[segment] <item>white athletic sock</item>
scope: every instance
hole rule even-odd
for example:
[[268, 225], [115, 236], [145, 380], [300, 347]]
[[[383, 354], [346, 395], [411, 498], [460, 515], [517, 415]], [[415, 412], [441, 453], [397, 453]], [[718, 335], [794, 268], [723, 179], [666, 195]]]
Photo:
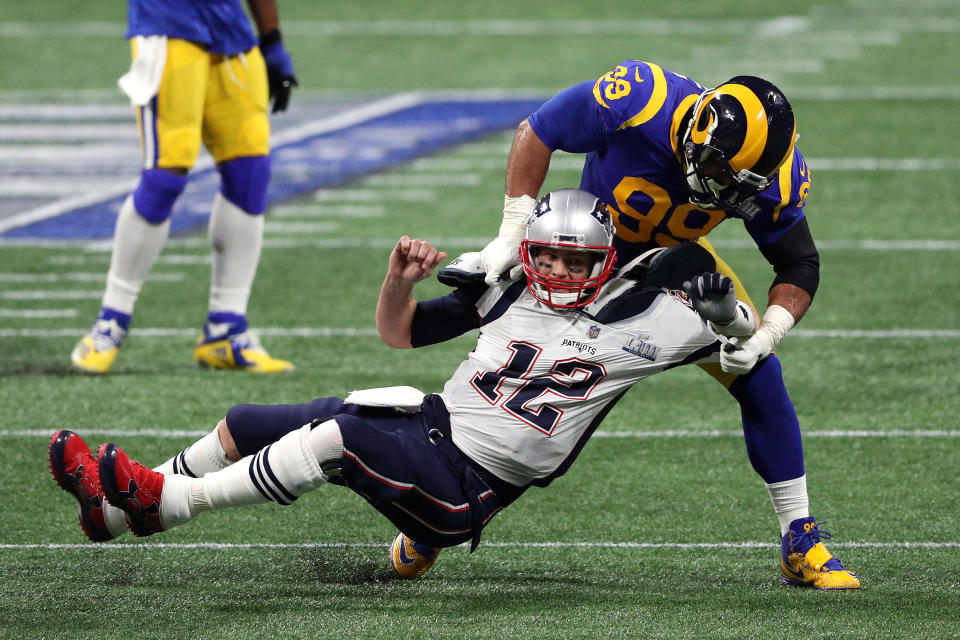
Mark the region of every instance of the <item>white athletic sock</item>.
[[115, 230], [110, 267], [108, 272], [106, 288], [102, 301], [102, 305], [132, 315], [136, 301], [145, 279], [156, 260], [169, 234], [170, 224], [169, 219], [158, 225], [149, 223], [135, 211], [132, 194], [125, 200], [119, 212]]
[[161, 495], [160, 520], [165, 530], [175, 527], [188, 521], [194, 517], [191, 502], [191, 490], [194, 479], [187, 476], [174, 474], [175, 475], [165, 475]]
[[104, 499], [102, 504], [104, 519], [108, 531], [115, 537], [119, 536], [127, 532], [126, 519], [125, 512], [121, 509], [112, 505]]
[[165, 475], [180, 474], [192, 477], [201, 477], [206, 474], [226, 468], [232, 463], [227, 457], [220, 440], [219, 425], [214, 430], [173, 457], [153, 469]]
[[218, 192], [214, 200], [209, 224], [208, 233], [214, 251], [212, 264], [209, 303], [209, 312], [226, 312], [245, 315], [262, 247], [264, 223], [263, 215], [253, 215], [236, 206]]
[[809, 517], [809, 502], [805, 475], [797, 478], [766, 485], [768, 491], [780, 524], [781, 536], [786, 534], [792, 521], [799, 518]]
[[287, 434], [274, 443], [228, 467], [193, 481], [190, 500], [191, 516], [205, 510], [273, 501], [285, 505], [291, 504], [298, 497], [321, 486], [327, 479], [323, 472], [310, 444], [311, 428], [309, 424]]

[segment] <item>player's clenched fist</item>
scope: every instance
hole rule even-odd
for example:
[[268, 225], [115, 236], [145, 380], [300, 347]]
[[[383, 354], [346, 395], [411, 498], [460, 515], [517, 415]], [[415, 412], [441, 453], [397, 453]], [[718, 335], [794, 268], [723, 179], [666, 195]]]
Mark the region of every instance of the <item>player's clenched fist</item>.
[[431, 275], [435, 267], [447, 257], [447, 253], [436, 249], [427, 241], [416, 239], [412, 239], [405, 235], [399, 239], [390, 256], [389, 269], [389, 275], [412, 284], [425, 279]]

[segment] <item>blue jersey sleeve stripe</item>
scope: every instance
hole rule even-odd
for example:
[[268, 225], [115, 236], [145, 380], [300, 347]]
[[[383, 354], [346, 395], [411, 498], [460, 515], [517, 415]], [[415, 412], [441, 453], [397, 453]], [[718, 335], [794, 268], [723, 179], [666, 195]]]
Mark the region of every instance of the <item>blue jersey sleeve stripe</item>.
[[634, 127], [641, 125], [653, 118], [662, 109], [667, 97], [667, 82], [662, 68], [656, 64], [650, 63], [646, 63], [651, 71], [654, 85], [648, 100], [642, 109], [635, 115], [630, 118], [619, 126], [618, 130]]
[[781, 197], [780, 203], [776, 206], [773, 212], [772, 218], [774, 222], [778, 221], [782, 209], [790, 202], [792, 191], [792, 174], [794, 163], [794, 154], [791, 154], [780, 168], [778, 174], [780, 195]]

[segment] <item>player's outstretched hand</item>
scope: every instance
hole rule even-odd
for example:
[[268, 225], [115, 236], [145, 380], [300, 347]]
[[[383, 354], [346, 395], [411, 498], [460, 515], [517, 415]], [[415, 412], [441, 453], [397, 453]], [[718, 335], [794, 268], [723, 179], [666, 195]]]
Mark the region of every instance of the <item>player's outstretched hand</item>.
[[412, 239], [405, 235], [399, 239], [390, 256], [388, 272], [390, 277], [413, 284], [427, 278], [432, 274], [435, 267], [447, 257], [447, 253], [436, 249], [427, 241], [416, 239]]
[[691, 280], [683, 283], [683, 289], [690, 299], [695, 310], [704, 318], [718, 325], [723, 325], [732, 321], [736, 316], [737, 302], [734, 286], [731, 279], [718, 273], [713, 272], [700, 274]]
[[488, 285], [496, 285], [502, 275], [509, 271], [512, 267], [520, 262], [519, 250], [520, 239], [499, 236], [488, 243], [480, 253], [483, 270], [486, 274], [485, 281]]

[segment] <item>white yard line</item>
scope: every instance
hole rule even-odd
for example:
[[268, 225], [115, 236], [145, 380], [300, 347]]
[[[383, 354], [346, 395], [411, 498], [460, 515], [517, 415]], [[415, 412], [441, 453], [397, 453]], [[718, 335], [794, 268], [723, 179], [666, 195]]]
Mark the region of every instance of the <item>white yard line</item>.
[[924, 171], [941, 170], [952, 171], [960, 169], [960, 158], [868, 158], [807, 158], [810, 168], [823, 171]]
[[[826, 429], [813, 430], [803, 429], [804, 438], [955, 438], [960, 437], [960, 430], [942, 429], [895, 429], [861, 430]], [[646, 439], [727, 438], [743, 438], [743, 431], [735, 430], [662, 430], [640, 431], [596, 431], [591, 437], [603, 439]], [[84, 434], [95, 434], [99, 436], [123, 438], [143, 437], [176, 439], [185, 438], [199, 438], [208, 434], [210, 430], [162, 429], [106, 429], [99, 427], [82, 428]], [[54, 431], [38, 429], [0, 430], [0, 437], [50, 437]]]
[[[448, 187], [477, 186], [481, 184], [483, 180], [481, 174], [471, 173], [434, 173], [404, 174], [377, 174], [361, 180], [362, 185], [381, 187]], [[382, 194], [383, 199], [391, 200], [391, 193]]]
[[[133, 120], [133, 108], [119, 100], [123, 98], [118, 89], [65, 89], [61, 90], [39, 89], [0, 89], [0, 121], [12, 122], [25, 121], [32, 123], [63, 120], [76, 121]], [[781, 86], [792, 100], [834, 101], [869, 100], [904, 100], [909, 101], [960, 100], [960, 86], [954, 84], [909, 86], [902, 85], [840, 86], [808, 85], [799, 84]], [[547, 99], [563, 87], [545, 86], [541, 87], [492, 87], [472, 89], [445, 89], [423, 90], [418, 94], [430, 99]], [[302, 89], [303, 95], [316, 99], [369, 98], [370, 92], [365, 92], [323, 89], [319, 90]]]
[[[517, 19], [413, 20], [391, 19], [356, 21], [332, 20], [321, 21], [284, 19], [284, 32], [290, 35], [328, 38], [402, 36], [421, 38], [486, 36], [505, 37], [605, 36], [626, 35], [672, 36], [689, 35], [717, 37], [758, 33], [781, 37], [811, 32], [835, 34], [839, 37], [868, 37], [879, 30], [899, 33], [951, 33], [958, 30], [958, 21], [951, 18], [924, 16], [872, 16], [852, 15], [845, 21], [832, 20], [827, 16], [821, 21], [802, 16], [784, 16], [767, 19], [621, 19]], [[0, 38], [57, 37], [122, 37], [126, 25], [122, 22], [52, 22], [8, 22], [0, 24]]]
[[[387, 542], [333, 543], [314, 542], [306, 543], [228, 543], [208, 542], [186, 543], [139, 543], [119, 543], [42, 543], [0, 544], [0, 550], [16, 551], [25, 550], [93, 550], [98, 553], [106, 551], [130, 551], [231, 550], [282, 550], [387, 548], [391, 545]], [[572, 548], [589, 548], [623, 550], [643, 549], [728, 550], [780, 548], [780, 543], [751, 541], [737, 542], [608, 542], [604, 541], [570, 542], [549, 541], [545, 542], [484, 542], [483, 546], [492, 548], [541, 549]], [[925, 541], [892, 541], [888, 542], [856, 541], [849, 542], [831, 541], [831, 548], [948, 549], [960, 548], [960, 542], [948, 541], [939, 542]]]
[[[814, 169], [824, 171], [860, 171], [869, 172], [892, 171], [928, 171], [937, 170], [954, 171], [960, 169], [960, 158], [807, 158], [808, 164]], [[501, 154], [493, 152], [490, 157], [448, 157], [426, 158], [416, 160], [409, 165], [411, 169], [418, 172], [449, 171], [504, 171], [508, 149]], [[558, 157], [551, 160], [550, 171], [582, 171], [585, 157]], [[414, 176], [399, 174], [395, 177], [413, 180]], [[397, 184], [403, 184], [399, 179]]]
[[[19, 176], [0, 179], [0, 197], [4, 198], [15, 197], [26, 197], [73, 196], [78, 193], [85, 193], [92, 190], [106, 192], [112, 189], [118, 183], [115, 177], [96, 177], [92, 175], [78, 176], [56, 175], [48, 176]], [[0, 219], [0, 227], [4, 224], [7, 219]]]
[[[817, 248], [821, 250], [914, 251], [960, 251], [960, 240], [932, 239], [908, 239], [898, 240], [876, 239], [842, 240], [816, 239]], [[79, 248], [87, 253], [83, 256], [50, 256], [47, 260], [48, 264], [74, 265], [108, 260], [102, 254], [108, 254], [112, 247], [112, 241], [11, 239], [0, 238], [0, 248], [17, 248], [61, 250], [66, 247]], [[398, 238], [375, 237], [371, 238], [344, 237], [340, 238], [294, 238], [265, 240], [264, 249], [318, 248], [335, 249], [376, 249], [393, 248]], [[480, 250], [489, 241], [491, 237], [426, 237], [435, 245], [443, 249], [465, 249]], [[204, 237], [193, 236], [169, 239], [166, 248], [175, 250], [209, 249], [209, 241]], [[756, 251], [756, 245], [748, 236], [741, 239], [711, 239], [711, 244], [718, 249], [750, 249]], [[376, 201], [378, 192], [373, 190], [362, 191], [350, 190], [350, 197], [344, 199], [360, 202]], [[170, 263], [185, 263], [209, 261], [209, 256], [165, 256], [171, 258]], [[406, 196], [411, 202], [424, 198], [428, 193], [432, 198], [436, 192], [407, 192]], [[337, 191], [331, 190], [319, 199], [333, 201], [332, 195]], [[166, 259], [161, 254], [160, 263]]]
[[[884, 437], [945, 438], [960, 437], [960, 430], [926, 429], [910, 430], [898, 429], [872, 430], [850, 430], [833, 429], [829, 430], [803, 430], [803, 437], [822, 438], [861, 438]], [[707, 431], [687, 430], [659, 430], [655, 431], [596, 431], [592, 437], [607, 438], [704, 438], [735, 437], [739, 438], [743, 436], [742, 430], [711, 430]]]
[[438, 199], [438, 192], [427, 189], [400, 189], [387, 191], [372, 189], [356, 189], [352, 188], [338, 189], [324, 189], [316, 190], [313, 194], [313, 200], [323, 202], [385, 202], [390, 201], [413, 202], [434, 201]]
[[106, 139], [112, 139], [137, 142], [138, 138], [136, 130], [130, 123], [114, 124], [87, 124], [81, 125], [71, 124], [67, 127], [63, 122], [44, 124], [0, 124], [0, 139], [5, 142], [12, 141], [35, 140], [56, 140], [61, 144], [67, 141], [87, 141], [100, 142]]
[[[836, 339], [864, 338], [877, 339], [960, 339], [960, 330], [946, 329], [907, 329], [885, 330], [843, 329], [817, 330], [804, 329], [791, 330], [790, 336], [796, 338], [819, 339], [827, 338]], [[377, 331], [373, 328], [355, 328], [305, 327], [295, 328], [263, 327], [255, 330], [260, 336], [277, 337], [326, 338], [335, 337], [378, 337]], [[73, 328], [34, 329], [30, 328], [16, 329], [0, 328], [0, 338], [51, 338], [83, 335], [90, 327]], [[196, 329], [151, 327], [135, 327], [131, 333], [140, 338], [195, 337]], [[75, 299], [100, 298], [103, 293], [98, 291], [83, 296], [79, 296]], [[38, 297], [11, 297], [7, 299], [38, 299], [41, 292], [37, 292]], [[63, 298], [50, 297], [50, 299], [71, 299], [68, 292], [62, 292]], [[4, 292], [0, 292], [1, 299]]]
[[938, 86], [881, 86], [859, 87], [799, 86], [792, 88], [784, 86], [784, 90], [793, 100], [838, 101], [867, 100], [892, 100], [917, 101], [940, 100], [960, 100], [960, 86], [952, 84]]
[[[955, 251], [960, 249], [960, 240], [920, 239], [887, 240], [875, 239], [845, 240], [816, 239], [816, 247], [821, 250], [858, 250], [889, 251]], [[710, 240], [714, 247], [725, 249], [749, 249], [756, 250], [756, 243], [751, 239], [746, 237], [742, 239], [724, 239]]]
[[6, 291], [0, 291], [0, 300], [74, 300], [99, 299], [103, 296], [103, 291], [83, 291], [61, 290], [8, 290]]
[[857, 338], [888, 339], [893, 338], [897, 339], [908, 338], [913, 339], [960, 338], [960, 330], [942, 329], [914, 329], [880, 330], [848, 329], [841, 330], [833, 329], [797, 329], [789, 335], [804, 338]]
[[[134, 122], [135, 110], [129, 104], [121, 103], [104, 104], [109, 97], [121, 97], [119, 89], [97, 91], [93, 94], [96, 103], [77, 103], [80, 99], [90, 97], [90, 92], [83, 90], [66, 90], [52, 93], [48, 90], [0, 90], [0, 100], [5, 103], [0, 105], [0, 120], [11, 122], [21, 121], [40, 122], [81, 121], [102, 122], [108, 120], [124, 119], [128, 124]], [[57, 104], [35, 101], [10, 103], [9, 100], [24, 97], [29, 98], [33, 96], [70, 104]]]
[[265, 233], [272, 233], [325, 234], [335, 233], [340, 230], [340, 224], [336, 222], [290, 222], [284, 221], [280, 222], [267, 220], [265, 224]]
[[[282, 337], [325, 338], [334, 337], [377, 337], [378, 333], [375, 328], [328, 328], [307, 327], [303, 328], [257, 328], [255, 332], [261, 336]], [[81, 328], [34, 329], [16, 329], [0, 328], [0, 338], [34, 337], [47, 338], [74, 336], [81, 336], [88, 331], [89, 327]], [[137, 327], [132, 330], [132, 334], [140, 338], [196, 337], [197, 329], [175, 328], [143, 328]], [[97, 292], [98, 299], [102, 296], [102, 292]]]
[[331, 217], [354, 218], [364, 218], [383, 217], [386, 213], [386, 206], [382, 205], [319, 205], [282, 205], [271, 208], [268, 219], [272, 217], [281, 218], [308, 218]]
[[[43, 144], [27, 145], [0, 145], [0, 163], [16, 168], [35, 167], [52, 170], [59, 167], [74, 168], [89, 164], [108, 169], [115, 166], [118, 170], [128, 170], [132, 166], [135, 171], [140, 161], [140, 147], [135, 135], [130, 144], [121, 145], [106, 143], [100, 143], [76, 145], [62, 144], [58, 140]], [[68, 129], [70, 125], [60, 125]]]
[[[106, 282], [106, 273], [101, 272], [93, 273], [87, 272], [65, 273], [6, 273], [0, 272], [0, 283], [49, 283], [72, 282]], [[149, 280], [169, 282], [178, 282], [185, 279], [186, 273], [152, 273], [146, 278]]]
[[[50, 265], [63, 266], [98, 264], [105, 264], [110, 261], [109, 246], [103, 250], [98, 249], [93, 253], [82, 255], [53, 255], [46, 258], [45, 263]], [[212, 257], [209, 253], [205, 254], [188, 254], [162, 253], [157, 260], [157, 264], [182, 265], [209, 265], [212, 261]], [[101, 280], [106, 278], [106, 270], [101, 275]], [[87, 251], [95, 251], [88, 247]], [[148, 278], [154, 277], [151, 273]]]
[[80, 312], [76, 309], [0, 309], [0, 318], [40, 319], [53, 318], [70, 318], [77, 317]]

